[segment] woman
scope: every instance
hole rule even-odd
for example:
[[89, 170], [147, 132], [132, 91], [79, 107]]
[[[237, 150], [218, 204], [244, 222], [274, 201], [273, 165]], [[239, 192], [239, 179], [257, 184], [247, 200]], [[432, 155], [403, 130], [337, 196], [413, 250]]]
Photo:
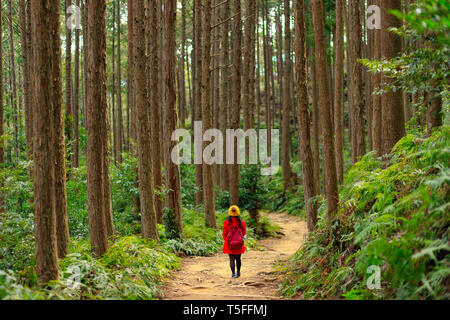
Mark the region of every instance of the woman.
[[[246, 226], [245, 222], [240, 219], [240, 209], [236, 206], [231, 206], [228, 211], [229, 215], [228, 219], [224, 221], [223, 230], [223, 236], [224, 242], [223, 253], [229, 255], [230, 262], [230, 266], [232, 273], [232, 278], [236, 278], [240, 277], [241, 265], [241, 256], [246, 250], [244, 243], [246, 236]], [[237, 267], [237, 274], [235, 268], [235, 267]]]

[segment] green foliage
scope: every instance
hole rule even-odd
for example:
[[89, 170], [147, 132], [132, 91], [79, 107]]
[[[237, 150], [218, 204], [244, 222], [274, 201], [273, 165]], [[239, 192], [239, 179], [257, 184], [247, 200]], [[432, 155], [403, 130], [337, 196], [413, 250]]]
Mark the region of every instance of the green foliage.
[[182, 195], [182, 202], [184, 207], [191, 209], [195, 207], [195, 196], [198, 189], [195, 182], [195, 165], [180, 164], [180, 175], [182, 187], [181, 189]]
[[[405, 38], [407, 46], [401, 55], [389, 60], [373, 61], [366, 59], [361, 60], [362, 64], [366, 66], [372, 74], [382, 72], [384, 76], [393, 79], [389, 85], [383, 83], [382, 88], [376, 88], [375, 94], [380, 94], [384, 92], [401, 90], [411, 94], [427, 93], [431, 94], [430, 98], [443, 97], [448, 94], [449, 60], [449, 32], [450, 28], [449, 17], [450, 6], [447, 0], [418, 0], [413, 3], [407, 13], [391, 12], [405, 22], [401, 28], [391, 30]], [[427, 102], [422, 95], [412, 107], [416, 109], [415, 116], [420, 116], [426, 110]], [[449, 112], [448, 107], [442, 111], [444, 115]], [[416, 123], [418, 119], [412, 119], [412, 123]]]
[[21, 214], [10, 212], [6, 215], [2, 216], [0, 214], [0, 270], [10, 270], [19, 271], [24, 269], [34, 263], [35, 239], [33, 227], [33, 215]]
[[[183, 208], [183, 219], [184, 233], [183, 237], [169, 240], [164, 225], [158, 225], [161, 245], [143, 240], [140, 236], [140, 217], [135, 208], [138, 190], [135, 184], [137, 165], [137, 160], [125, 154], [123, 163], [116, 167], [113, 163], [110, 168], [113, 214], [116, 237], [107, 254], [98, 260], [90, 254], [87, 203], [87, 174], [85, 165], [71, 171], [70, 178], [67, 183], [67, 194], [70, 232], [71, 236], [70, 253], [65, 259], [60, 261], [60, 279], [45, 287], [39, 286], [34, 272], [35, 256], [34, 220], [29, 200], [32, 196], [32, 187], [28, 174], [29, 164], [25, 163], [12, 169], [1, 171], [1, 177], [5, 187], [3, 191], [8, 195], [7, 214], [0, 216], [0, 299], [155, 299], [158, 294], [158, 287], [167, 273], [177, 267], [176, 255], [193, 255], [204, 256], [214, 254], [222, 249], [223, 243], [221, 228], [214, 230], [205, 227], [204, 212], [189, 205]], [[255, 247], [256, 237], [251, 226], [248, 230], [247, 247]], [[184, 184], [195, 183], [195, 174], [185, 177]], [[220, 227], [227, 215], [218, 213], [218, 227]], [[244, 213], [245, 218], [249, 219], [248, 213]], [[186, 171], [196, 172], [186, 167]], [[22, 206], [17, 205], [20, 199]]]
[[158, 286], [169, 272], [179, 267], [177, 256], [162, 250], [155, 242], [148, 241], [137, 236], [119, 238], [111, 246], [109, 252], [99, 259], [95, 259], [91, 256], [88, 242], [84, 240], [75, 241], [71, 244], [70, 253], [65, 259], [60, 262], [60, 279], [51, 283], [45, 287], [38, 286], [31, 289], [10, 272], [0, 271], [0, 299], [115, 299], [138, 300], [156, 299], [159, 293]]
[[[183, 208], [183, 238], [171, 239], [167, 240], [164, 236], [161, 240], [164, 248], [181, 256], [185, 255], [190, 256], [208, 256], [216, 253], [222, 248], [223, 244], [222, 234], [220, 229], [215, 230], [205, 227], [204, 212], [199, 210]], [[221, 226], [219, 216], [218, 226]]]
[[71, 237], [77, 239], [82, 239], [87, 238], [89, 234], [88, 223], [87, 198], [87, 175], [86, 166], [72, 169], [71, 178], [66, 182], [67, 194], [67, 200], [69, 224], [69, 228]]
[[173, 209], [166, 207], [163, 208], [164, 213], [162, 218], [165, 228], [165, 234], [168, 239], [177, 239], [181, 237], [181, 233], [177, 231], [175, 227], [175, 215]]
[[229, 192], [225, 190], [221, 190], [221, 189], [216, 187], [215, 189], [216, 199], [216, 209], [223, 210], [228, 210], [228, 209], [230, 205], [230, 194]]
[[[117, 166], [111, 163], [110, 170], [110, 175], [112, 202], [114, 225], [116, 234], [127, 236], [140, 233], [140, 217], [136, 210], [136, 203], [139, 191], [135, 181], [137, 174], [137, 159], [130, 156], [124, 152], [123, 157], [123, 162]], [[71, 237], [78, 239], [84, 239], [89, 236], [88, 223], [87, 198], [87, 170], [85, 165], [80, 167], [72, 169], [70, 178], [67, 182], [67, 198], [69, 221], [69, 226]]]
[[240, 172], [239, 189], [239, 205], [241, 210], [248, 210], [254, 220], [257, 215], [258, 215], [258, 211], [262, 208], [262, 204], [264, 201], [264, 197], [267, 191], [264, 183], [263, 182], [263, 177], [261, 174], [261, 165], [247, 165], [243, 166]]
[[[330, 222], [327, 218], [325, 201], [321, 202], [319, 213], [320, 218], [316, 230], [310, 234], [303, 248], [287, 263], [280, 266], [280, 271], [287, 275], [286, 281], [282, 282], [281, 289], [286, 296], [294, 296], [300, 292], [304, 298], [319, 298], [342, 297], [349, 299], [367, 299], [388, 298], [401, 299], [422, 298], [449, 299], [448, 282], [450, 271], [449, 265], [450, 259], [448, 241], [448, 206], [450, 198], [450, 173], [448, 167], [450, 156], [450, 127], [444, 126], [427, 139], [410, 134], [401, 140], [395, 147], [388, 167], [383, 168], [382, 163], [371, 154], [367, 155], [348, 172], [341, 194], [337, 220]], [[366, 285], [369, 275], [367, 271], [372, 264], [381, 267], [382, 289], [369, 291]]]
[[[286, 212], [289, 214], [297, 216], [305, 216], [304, 207], [304, 193], [302, 183], [294, 185], [292, 190], [285, 190], [280, 170], [276, 175], [270, 176], [265, 183], [267, 185], [266, 204], [270, 204], [268, 210], [280, 212]], [[301, 166], [301, 161], [291, 162], [291, 168], [293, 172], [298, 177], [298, 182], [301, 182], [302, 177]]]
[[28, 162], [18, 161], [14, 167], [9, 167], [0, 169], [0, 192], [4, 194], [5, 202], [5, 208], [7, 212], [11, 212], [32, 213], [33, 211], [32, 201], [33, 197], [33, 184], [29, 178], [29, 173], [32, 168], [32, 162]]
[[422, 0], [418, 1], [415, 1], [410, 9], [407, 13], [395, 12], [395, 15], [404, 20], [409, 24], [411, 32], [417, 37], [425, 37], [432, 33], [434, 34], [438, 42], [443, 45], [448, 46], [450, 45], [450, 5], [448, 1], [444, 0]]

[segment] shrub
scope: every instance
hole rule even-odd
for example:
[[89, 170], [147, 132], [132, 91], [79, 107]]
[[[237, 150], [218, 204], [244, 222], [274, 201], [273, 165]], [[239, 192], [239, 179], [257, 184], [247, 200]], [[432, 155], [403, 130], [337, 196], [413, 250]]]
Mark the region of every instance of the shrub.
[[[310, 234], [303, 248], [294, 256], [290, 262], [280, 266], [280, 272], [290, 274], [281, 286], [281, 291], [288, 296], [293, 296], [300, 292], [306, 298], [344, 297], [350, 299], [385, 298], [403, 299], [428, 298], [449, 299], [448, 282], [450, 274], [448, 236], [448, 206], [450, 198], [450, 172], [448, 168], [450, 137], [450, 128], [446, 125], [427, 139], [409, 134], [399, 142], [394, 149], [390, 165], [383, 169], [380, 160], [368, 154], [346, 174], [345, 185], [341, 192], [338, 219], [332, 222], [327, 219], [325, 201], [321, 202], [319, 213], [320, 218], [316, 230]], [[382, 290], [368, 290], [366, 285], [369, 275], [367, 271], [372, 264], [381, 267]]]

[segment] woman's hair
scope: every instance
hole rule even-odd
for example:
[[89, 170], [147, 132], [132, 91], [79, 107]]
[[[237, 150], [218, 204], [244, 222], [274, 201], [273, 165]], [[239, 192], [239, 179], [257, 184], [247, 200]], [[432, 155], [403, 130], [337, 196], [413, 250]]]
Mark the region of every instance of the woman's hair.
[[238, 216], [230, 216], [226, 219], [231, 223], [232, 222], [232, 218], [234, 218], [238, 220], [238, 223], [241, 223], [241, 218]]

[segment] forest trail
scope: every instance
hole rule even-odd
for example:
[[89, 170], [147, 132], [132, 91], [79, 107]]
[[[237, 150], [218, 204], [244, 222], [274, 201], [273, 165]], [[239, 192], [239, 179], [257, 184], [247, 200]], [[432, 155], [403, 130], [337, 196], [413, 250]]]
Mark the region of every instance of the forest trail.
[[190, 257], [184, 258], [181, 264], [182, 270], [171, 275], [163, 289], [164, 293], [162, 298], [166, 300], [251, 300], [282, 299], [277, 287], [278, 279], [272, 273], [272, 266], [277, 260], [289, 257], [299, 249], [307, 232], [306, 222], [297, 217], [291, 216], [285, 213], [263, 214], [279, 226], [284, 235], [278, 238], [271, 238], [258, 241], [257, 247], [246, 251], [242, 257], [242, 264], [241, 277], [232, 280], [228, 256], [221, 252], [209, 257]]

